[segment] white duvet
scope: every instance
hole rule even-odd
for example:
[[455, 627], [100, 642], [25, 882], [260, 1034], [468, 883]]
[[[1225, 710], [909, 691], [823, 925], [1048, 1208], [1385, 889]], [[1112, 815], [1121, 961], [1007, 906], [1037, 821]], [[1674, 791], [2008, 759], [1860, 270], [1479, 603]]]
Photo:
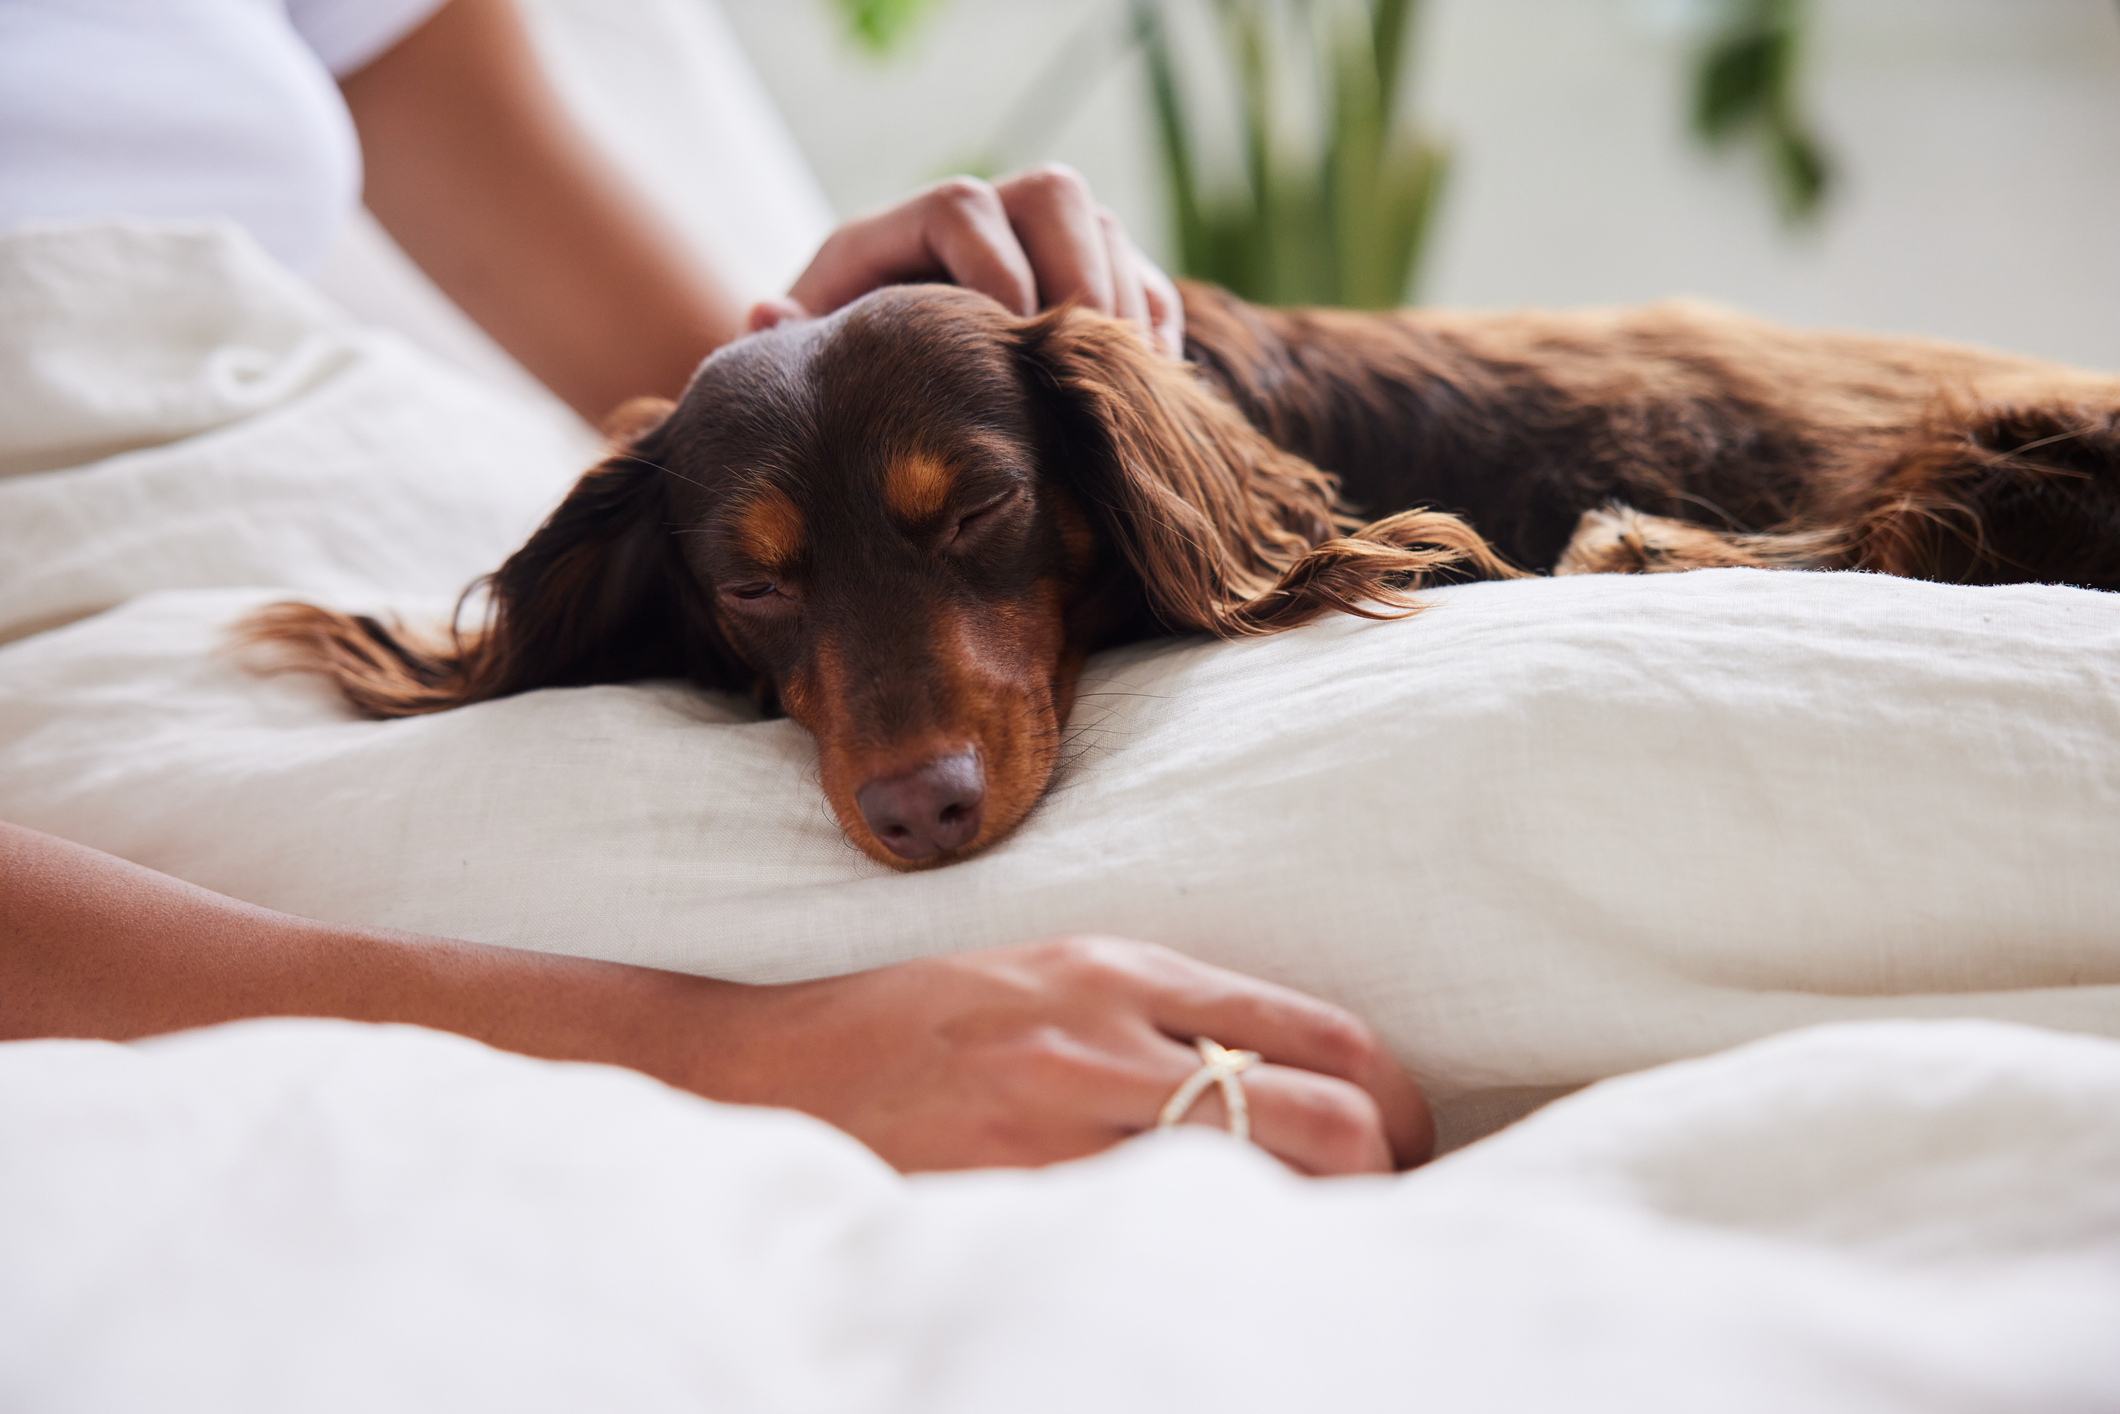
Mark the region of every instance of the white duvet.
[[431, 1032], [265, 1021], [133, 1047], [53, 1041], [0, 1047], [0, 1406], [49, 1414], [122, 1410], [662, 1410], [1075, 1414], [1085, 1411], [1929, 1411], [2112, 1411], [2120, 1394], [2120, 1045], [1985, 1023], [1887, 1023], [1820, 1029], [1599, 1086], [1426, 1170], [1395, 1180], [1299, 1181], [1237, 1144], [1206, 1132], [1139, 1140], [1108, 1157], [1044, 1172], [900, 1180], [850, 1139], [800, 1115], [708, 1105], [622, 1071], [525, 1061]]
[[[1406, 622], [1333, 621], [1253, 644], [1143, 644], [1095, 662], [1060, 784], [1016, 838], [965, 866], [901, 877], [851, 851], [823, 808], [803, 732], [670, 683], [549, 691], [410, 722], [356, 722], [313, 679], [254, 677], [224, 649], [234, 618], [289, 592], [352, 608], [434, 616], [516, 542], [589, 454], [563, 427], [336, 315], [224, 228], [97, 226], [0, 236], [0, 469], [0, 688], [0, 813], [245, 898], [296, 911], [765, 981], [1080, 928], [1141, 935], [1342, 1001], [1372, 1019], [1433, 1092], [1454, 1143], [1577, 1086], [1824, 1021], [1972, 1016], [2120, 1037], [2120, 595], [1742, 571], [1462, 586]], [[901, 1184], [814, 1124], [699, 1106], [632, 1079], [493, 1058], [461, 1042], [326, 1026], [252, 1027], [141, 1048], [0, 1047], [0, 1173], [15, 1259], [0, 1265], [0, 1380], [111, 1408], [92, 1380], [191, 1360], [202, 1390], [241, 1364], [243, 1400], [396, 1404], [424, 1372], [450, 1403], [594, 1402], [566, 1391], [634, 1389], [613, 1407], [694, 1401], [735, 1408], [1147, 1407], [1170, 1399], [1459, 1407], [1743, 1407], [2088, 1408], [2120, 1404], [2120, 1125], [2113, 1042], [1942, 1023], [1845, 1028], [1599, 1089], [1428, 1173], [1394, 1183], [1299, 1185], [1215, 1141], [1160, 1144], [1050, 1175]], [[362, 1349], [379, 1384], [317, 1375]], [[151, 1175], [198, 1173], [164, 1203]], [[49, 1339], [6, 1314], [50, 1310]], [[460, 1346], [430, 1329], [471, 1320]]]

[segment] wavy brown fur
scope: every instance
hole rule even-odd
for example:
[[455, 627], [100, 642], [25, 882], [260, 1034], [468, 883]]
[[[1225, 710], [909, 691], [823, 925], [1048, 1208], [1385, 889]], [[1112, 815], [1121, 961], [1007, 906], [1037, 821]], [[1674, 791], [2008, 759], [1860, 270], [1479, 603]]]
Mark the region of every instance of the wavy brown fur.
[[[699, 587], [683, 566], [669, 535], [663, 470], [657, 461], [656, 431], [675, 405], [664, 399], [636, 399], [612, 418], [613, 429], [631, 439], [586, 474], [530, 540], [499, 568], [467, 588], [451, 625], [426, 633], [301, 603], [270, 605], [239, 624], [237, 638], [267, 670], [312, 671], [328, 677], [360, 713], [387, 718], [436, 712], [534, 689], [667, 677], [690, 678], [707, 687], [742, 688], [750, 681], [720, 638]], [[462, 628], [463, 607], [484, 592], [485, 607], [478, 627]]]
[[1364, 602], [1379, 601], [1402, 615], [1416, 608], [1407, 593], [1448, 578], [1517, 576], [1472, 528], [1452, 515], [1406, 512], [1364, 527], [1341, 506], [1337, 478], [1273, 443], [1193, 372], [1151, 351], [1129, 325], [1063, 308], [1032, 322], [1019, 334], [1028, 356], [1050, 382], [1080, 437], [1093, 444], [1094, 481], [1081, 489], [1105, 515], [1109, 532], [1144, 589], [1151, 609], [1166, 628], [1232, 638], [1285, 631], [1332, 610], [1382, 618]]
[[1466, 518], [1514, 565], [1554, 568], [1587, 514], [1612, 503], [1730, 536], [1731, 547], [1698, 563], [1790, 563], [1974, 583], [2032, 579], [2120, 589], [2120, 378], [1937, 341], [1789, 329], [1690, 301], [1621, 309], [1488, 313], [1417, 309], [1384, 315], [1256, 308], [1205, 287], [1187, 288], [1188, 352], [1227, 398], [1278, 444], [1336, 472], [1356, 508], [1425, 504]]
[[475, 690], [484, 635], [453, 630], [439, 639], [413, 633], [400, 624], [387, 625], [370, 616], [345, 614], [303, 602], [273, 604], [245, 618], [234, 634], [238, 648], [260, 650], [253, 662], [266, 671], [307, 671], [327, 676], [357, 711], [372, 718], [402, 717], [447, 710], [490, 695]]

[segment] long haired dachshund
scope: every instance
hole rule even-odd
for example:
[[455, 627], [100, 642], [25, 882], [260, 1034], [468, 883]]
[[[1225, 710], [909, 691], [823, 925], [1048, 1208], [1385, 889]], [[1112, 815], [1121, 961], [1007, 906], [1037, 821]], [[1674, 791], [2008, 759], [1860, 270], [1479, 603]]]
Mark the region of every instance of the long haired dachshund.
[[814, 733], [825, 793], [851, 841], [898, 869], [948, 864], [998, 841], [1023, 820], [1049, 781], [1083, 660], [1095, 649], [1162, 633], [1277, 633], [1332, 611], [1379, 617], [1411, 611], [1409, 592], [1457, 579], [1742, 565], [1867, 570], [1962, 583], [2046, 581], [2120, 589], [2120, 380], [1941, 343], [1791, 331], [1691, 304], [1572, 314], [1356, 313], [1254, 308], [1206, 286], [1185, 290], [1188, 363], [1151, 354], [1131, 326], [1070, 308], [1020, 320], [978, 294], [928, 285], [882, 290], [829, 317], [744, 338], [706, 360], [679, 404], [636, 405], [614, 451], [491, 578], [483, 626], [428, 637], [302, 604], [268, 608], [248, 626], [375, 717], [432, 712], [543, 687], [671, 678], [755, 694]]

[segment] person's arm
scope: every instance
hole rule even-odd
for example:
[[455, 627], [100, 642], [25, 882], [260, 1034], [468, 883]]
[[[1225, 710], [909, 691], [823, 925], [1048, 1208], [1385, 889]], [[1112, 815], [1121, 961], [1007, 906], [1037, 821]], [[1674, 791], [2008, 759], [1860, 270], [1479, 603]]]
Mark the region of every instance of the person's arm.
[[743, 331], [744, 309], [727, 284], [701, 262], [582, 133], [551, 88], [510, 0], [450, 0], [428, 20], [340, 85], [360, 137], [365, 173], [364, 201], [397, 242], [443, 291], [535, 376], [592, 423], [637, 394], [677, 395], [704, 354]]
[[[1064, 939], [913, 962], [843, 977], [769, 987], [403, 933], [322, 924], [238, 902], [91, 849], [0, 823], [0, 1040], [61, 1036], [126, 1040], [252, 1016], [318, 1016], [425, 1025], [533, 1056], [624, 1065], [711, 1098], [798, 1108], [835, 1123], [904, 1170], [1050, 1162], [1094, 1152], [1152, 1124], [1163, 1101], [1197, 1064], [1184, 1039], [1202, 1033], [1272, 1061], [1245, 1074], [1256, 1140], [1300, 1169], [1321, 1173], [1379, 1171], [1425, 1159], [1433, 1139], [1421, 1094], [1358, 1021], [1336, 1007], [1154, 947], [1111, 939]], [[1210, 1094], [1193, 1119], [1217, 1123], [1220, 1103]]]
[[[727, 282], [684, 244], [579, 130], [548, 82], [510, 0], [450, 0], [428, 21], [341, 84], [365, 154], [365, 202], [403, 248], [451, 298], [538, 378], [593, 423], [631, 396], [678, 394], [701, 357], [747, 328], [747, 316]], [[748, 328], [830, 311], [887, 282], [950, 279], [988, 294], [1022, 315], [1069, 299], [1109, 314], [1138, 319], [1174, 357], [1180, 348], [1181, 308], [1168, 279], [1138, 253], [1078, 175], [1050, 164], [995, 185], [965, 177], [940, 183], [891, 208], [850, 222], [829, 238], [787, 296], [752, 308]]]

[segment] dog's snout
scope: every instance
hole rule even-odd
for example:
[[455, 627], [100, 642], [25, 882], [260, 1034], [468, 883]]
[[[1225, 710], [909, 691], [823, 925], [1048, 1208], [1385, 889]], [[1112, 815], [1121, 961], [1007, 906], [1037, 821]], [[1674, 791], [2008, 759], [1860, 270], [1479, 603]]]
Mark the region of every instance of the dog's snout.
[[907, 860], [924, 859], [962, 847], [978, 834], [985, 791], [984, 773], [975, 752], [966, 751], [935, 759], [901, 775], [871, 780], [856, 792], [856, 804], [868, 826], [890, 851]]

